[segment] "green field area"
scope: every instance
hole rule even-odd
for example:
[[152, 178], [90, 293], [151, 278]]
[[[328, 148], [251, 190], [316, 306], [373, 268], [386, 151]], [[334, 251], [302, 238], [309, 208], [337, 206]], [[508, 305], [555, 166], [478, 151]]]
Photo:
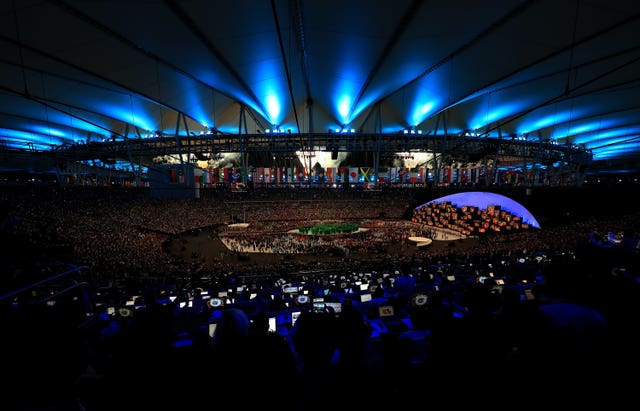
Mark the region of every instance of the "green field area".
[[359, 227], [357, 224], [316, 224], [318, 225], [305, 226], [301, 226], [298, 228], [299, 232], [303, 234], [314, 235], [324, 235], [341, 234], [352, 233], [358, 231]]

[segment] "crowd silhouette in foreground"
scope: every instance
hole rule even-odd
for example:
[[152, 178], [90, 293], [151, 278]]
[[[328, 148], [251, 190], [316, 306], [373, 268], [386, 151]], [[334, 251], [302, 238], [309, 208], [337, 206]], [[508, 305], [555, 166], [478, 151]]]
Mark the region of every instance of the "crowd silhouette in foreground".
[[[314, 263], [238, 268], [222, 263], [194, 273], [164, 253], [161, 241], [169, 235], [158, 228], [191, 226], [194, 217], [181, 200], [164, 202], [128, 194], [115, 199], [86, 192], [86, 199], [29, 192], [4, 194], [16, 201], [5, 203], [3, 232], [38, 257], [35, 265], [19, 252], [2, 257], [8, 278], [3, 278], [3, 322], [2, 354], [8, 379], [2, 408], [13, 410], [113, 410], [276, 407], [295, 410], [428, 408], [433, 405], [491, 405], [497, 408], [518, 406], [581, 405], [605, 401], [610, 405], [633, 397], [633, 373], [640, 364], [635, 326], [639, 317], [638, 214], [580, 219], [543, 230], [488, 237], [479, 245], [461, 252], [416, 253], [406, 257], [389, 253], [368, 261], [340, 260], [336, 263]], [[49, 282], [13, 296], [10, 291], [87, 262], [100, 253], [108, 253], [71, 283]], [[195, 204], [197, 218], [224, 208], [223, 202], [206, 201]], [[379, 217], [389, 202], [369, 212]], [[88, 240], [94, 249], [82, 257], [87, 245]], [[611, 232], [620, 233], [615, 242], [609, 241]], [[141, 263], [138, 254], [150, 249]], [[43, 242], [65, 247], [42, 247]]]

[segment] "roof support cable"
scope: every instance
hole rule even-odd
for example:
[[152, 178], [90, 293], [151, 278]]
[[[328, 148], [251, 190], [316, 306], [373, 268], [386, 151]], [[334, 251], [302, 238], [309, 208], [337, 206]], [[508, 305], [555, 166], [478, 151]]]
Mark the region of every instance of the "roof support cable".
[[290, 71], [288, 67], [287, 61], [282, 38], [281, 29], [276, 8], [275, 1], [271, 0], [271, 3], [274, 20], [274, 24], [276, 25], [276, 30], [278, 35], [278, 39], [282, 57], [282, 61], [284, 66], [285, 74], [286, 74], [289, 93], [294, 114], [297, 131], [297, 135], [299, 140], [300, 150], [304, 152], [305, 148], [305, 145], [302, 139], [300, 131], [300, 124], [296, 107], [295, 96], [294, 98]]
[[[567, 71], [567, 79], [564, 92], [565, 96], [569, 96], [572, 86], [572, 74], [577, 77], [577, 70], [573, 71], [573, 65], [575, 45], [577, 28], [579, 11], [580, 0], [576, 0], [576, 6], [574, 18], [574, 23], [570, 49], [569, 52], [569, 65]], [[568, 133], [570, 133], [570, 128], [572, 119], [574, 102], [571, 98], [569, 108], [569, 124]], [[571, 142], [570, 141], [569, 134], [567, 136], [567, 143]]]
[[576, 0], [576, 7], [574, 19], [574, 24], [571, 42], [571, 46], [569, 50], [569, 65], [567, 73], [567, 80], [565, 88], [565, 94], [568, 95], [571, 89], [571, 77], [573, 69], [573, 62], [575, 46], [577, 28], [579, 11], [580, 0]]
[[16, 1], [14, 0], [12, 2], [12, 12], [14, 19], [16, 34], [16, 39], [18, 43], [18, 49], [20, 61], [20, 66], [21, 68], [24, 92], [27, 97], [30, 95], [27, 82], [23, 51], [22, 43], [20, 36], [19, 22], [17, 14], [16, 5], [15, 6]]

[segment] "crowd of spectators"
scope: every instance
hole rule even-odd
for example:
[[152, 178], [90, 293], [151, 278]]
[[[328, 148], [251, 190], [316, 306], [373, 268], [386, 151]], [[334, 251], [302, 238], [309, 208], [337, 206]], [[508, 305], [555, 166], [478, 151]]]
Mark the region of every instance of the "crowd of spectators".
[[[429, 225], [401, 217], [414, 207], [412, 191], [385, 192], [300, 191], [257, 190], [244, 193], [219, 193], [220, 197], [187, 200], [150, 198], [136, 191], [60, 190], [53, 192], [3, 191], [3, 234], [12, 241], [4, 251], [2, 289], [5, 293], [69, 270], [72, 282], [45, 295], [44, 304], [21, 304], [33, 291], [3, 300], [3, 318], [8, 328], [1, 352], [8, 357], [19, 351], [33, 353], [11, 362], [9, 394], [27, 386], [33, 396], [8, 395], [11, 409], [90, 410], [211, 406], [257, 406], [284, 400], [288, 409], [336, 409], [336, 392], [349, 392], [343, 408], [358, 406], [376, 409], [410, 406], [425, 395], [447, 397], [448, 403], [494, 401], [494, 393], [518, 392], [529, 400], [577, 401], [586, 395], [622, 398], [629, 387], [620, 368], [632, 370], [640, 364], [634, 327], [639, 273], [637, 241], [621, 241], [604, 248], [601, 233], [621, 233], [615, 238], [638, 239], [640, 214], [567, 220], [562, 225], [485, 236], [471, 248], [422, 249], [410, 255], [383, 252], [363, 261], [348, 258], [312, 263], [299, 261], [244, 269], [219, 260], [197, 270], [167, 253], [163, 245], [170, 237], [201, 227], [220, 225], [220, 231], [238, 246], [296, 251], [296, 235], [274, 244], [271, 236], [310, 221], [333, 219], [343, 215], [362, 221], [371, 231], [335, 239], [342, 247], [363, 254], [384, 248], [380, 243], [404, 241], [411, 235], [429, 236]], [[381, 317], [380, 307], [392, 307], [389, 322]], [[228, 229], [230, 223], [247, 222], [247, 229]], [[297, 210], [294, 201], [318, 202]], [[269, 318], [275, 318], [275, 331], [269, 331]], [[604, 380], [617, 388], [603, 390]], [[259, 234], [270, 240], [255, 243]]]

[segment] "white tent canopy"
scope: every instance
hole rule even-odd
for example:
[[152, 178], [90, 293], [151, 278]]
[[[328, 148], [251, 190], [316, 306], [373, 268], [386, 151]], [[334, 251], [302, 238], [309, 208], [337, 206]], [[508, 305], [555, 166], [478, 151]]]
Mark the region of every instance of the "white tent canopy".
[[344, 127], [364, 132], [396, 133], [409, 127], [432, 135], [442, 133], [549, 141], [583, 147], [592, 151], [596, 166], [612, 171], [640, 170], [640, 37], [640, 2], [630, 0], [454, 1], [376, 0], [269, 1], [237, 0], [232, 2], [157, 0], [134, 1], [128, 0], [14, 0], [0, 3], [0, 139], [6, 147], [48, 149], [59, 145], [136, 135], [143, 138], [158, 132], [185, 135], [214, 129], [223, 133], [255, 133], [278, 127], [297, 133], [323, 132]]

